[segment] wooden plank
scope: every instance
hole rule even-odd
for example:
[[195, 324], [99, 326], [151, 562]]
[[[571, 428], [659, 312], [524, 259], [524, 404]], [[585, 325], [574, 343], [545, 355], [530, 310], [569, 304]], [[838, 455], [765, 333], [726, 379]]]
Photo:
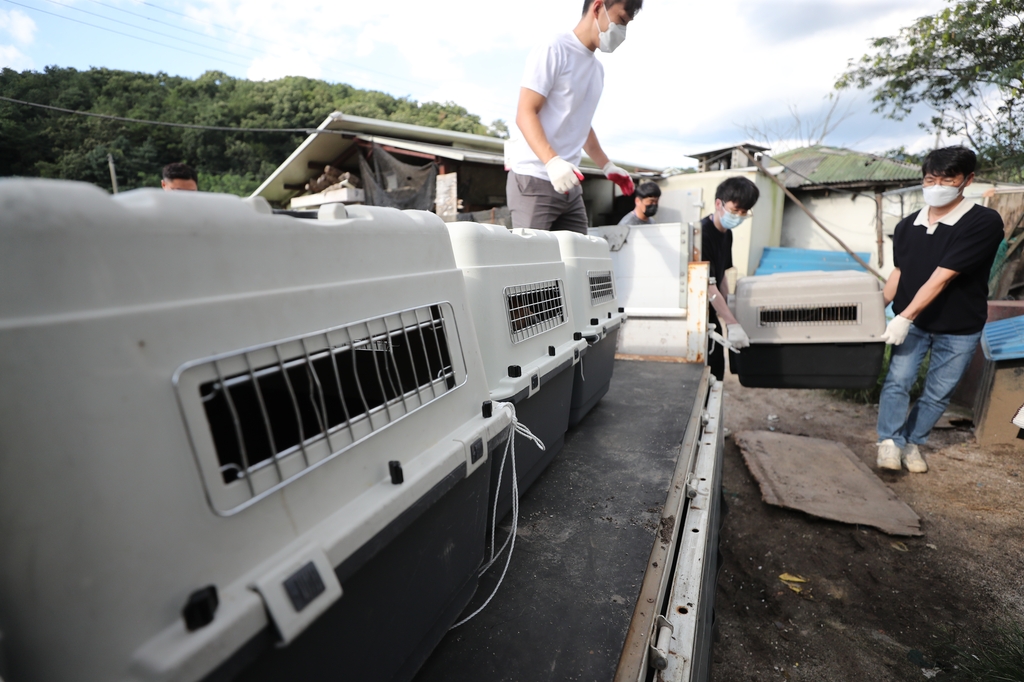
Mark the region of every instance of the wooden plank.
[[823, 518], [846, 523], [870, 526], [893, 535], [922, 536], [919, 516], [893, 493], [846, 445], [834, 441], [763, 431], [749, 431], [735, 434], [735, 440], [740, 448], [747, 466], [759, 483], [764, 501], [773, 505], [797, 510]]

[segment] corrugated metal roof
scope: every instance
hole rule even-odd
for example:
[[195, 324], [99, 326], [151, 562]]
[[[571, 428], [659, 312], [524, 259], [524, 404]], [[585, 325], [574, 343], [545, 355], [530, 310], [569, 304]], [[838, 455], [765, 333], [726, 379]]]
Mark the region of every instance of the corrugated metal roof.
[[[843, 252], [804, 249], [784, 247], [765, 247], [755, 275], [764, 275], [786, 272], [858, 270], [864, 269], [848, 254]], [[871, 255], [867, 252], [857, 253], [867, 263]]]
[[864, 185], [906, 186], [921, 183], [921, 167], [845, 149], [822, 146], [813, 146], [782, 153], [772, 156], [772, 166], [781, 164], [787, 167], [779, 176], [789, 188], [803, 188], [823, 186]]
[[994, 361], [1012, 360], [1024, 358], [1024, 317], [1015, 317], [988, 323], [985, 327], [982, 339], [982, 347], [987, 359]]

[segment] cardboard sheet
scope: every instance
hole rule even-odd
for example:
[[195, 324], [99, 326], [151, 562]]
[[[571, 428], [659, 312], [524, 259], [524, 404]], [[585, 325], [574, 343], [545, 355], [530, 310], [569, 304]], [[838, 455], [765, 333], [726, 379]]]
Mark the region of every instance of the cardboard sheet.
[[797, 510], [823, 518], [853, 524], [871, 526], [891, 535], [922, 536], [919, 516], [903, 502], [844, 444], [828, 440], [763, 431], [748, 431], [735, 434], [735, 440], [741, 451], [747, 466], [759, 483], [764, 501], [774, 505]]

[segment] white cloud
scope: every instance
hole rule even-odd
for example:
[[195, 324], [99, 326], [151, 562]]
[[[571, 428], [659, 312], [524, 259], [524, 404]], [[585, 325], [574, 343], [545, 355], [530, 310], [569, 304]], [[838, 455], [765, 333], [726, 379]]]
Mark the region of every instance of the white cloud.
[[5, 33], [18, 44], [25, 46], [29, 45], [33, 42], [35, 33], [37, 29], [35, 22], [30, 17], [19, 10], [15, 9], [10, 11], [0, 10], [0, 32]]
[[[935, 13], [946, 6], [945, 0], [649, 0], [629, 30], [627, 42], [613, 55], [599, 55], [606, 68], [605, 91], [593, 125], [611, 157], [656, 166], [687, 165], [685, 154], [743, 140], [743, 125], [758, 119], [785, 119], [790, 104], [809, 114], [818, 110], [849, 61], [867, 52], [871, 37], [892, 35], [921, 15]], [[489, 123], [496, 118], [513, 119], [523, 62], [530, 47], [556, 32], [571, 30], [579, 18], [581, 0], [518, 0], [513, 4], [475, 0], [379, 0], [369, 3], [340, 3], [335, 0], [305, 0], [300, 8], [291, 0], [187, 0], [178, 9], [192, 18], [181, 24], [237, 44], [237, 58], [250, 64], [244, 74], [259, 80], [299, 74], [424, 100], [455, 101]], [[828, 141], [874, 150], [920, 142], [922, 132], [911, 122], [899, 126], [872, 114], [868, 96], [849, 94], [855, 113]], [[11, 27], [14, 14], [32, 22], [19, 12], [1, 13]], [[32, 37], [34, 24], [18, 33]]]
[[12, 45], [0, 45], [0, 68], [10, 68], [17, 71], [31, 69], [33, 66], [33, 60], [24, 54], [16, 47]]

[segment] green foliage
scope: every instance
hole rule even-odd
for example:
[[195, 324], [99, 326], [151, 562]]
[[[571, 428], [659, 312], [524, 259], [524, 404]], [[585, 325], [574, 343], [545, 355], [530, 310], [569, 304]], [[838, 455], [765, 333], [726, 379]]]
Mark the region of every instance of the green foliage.
[[836, 84], [836, 89], [855, 88], [874, 90], [875, 110], [898, 121], [922, 103], [935, 112], [924, 128], [966, 138], [979, 154], [979, 170], [988, 176], [1007, 181], [1024, 181], [1024, 0], [948, 0], [949, 6], [935, 15], [922, 17], [895, 36], [873, 39], [873, 52], [850, 64]]
[[[212, 70], [195, 79], [96, 68], [85, 71], [48, 66], [44, 72], [19, 72], [5, 68], [0, 73], [0, 95], [70, 109], [141, 119], [216, 126], [276, 128], [315, 128], [334, 110], [348, 114], [478, 134], [490, 132], [477, 116], [453, 103], [423, 102], [297, 76], [262, 82], [234, 78]], [[87, 181], [109, 189], [108, 153], [114, 156], [120, 189], [159, 185], [161, 167], [170, 162], [184, 162], [197, 169], [202, 190], [248, 195], [303, 141], [305, 135], [207, 131], [132, 124], [48, 111], [0, 101], [0, 175], [33, 176]]]
[[[845, 400], [856, 403], [870, 405], [877, 405], [880, 400], [880, 395], [889, 370], [892, 346], [887, 345], [885, 349], [882, 367], [874, 386], [868, 389], [844, 389], [829, 391], [834, 395]], [[930, 351], [922, 361], [916, 380], [911, 388], [910, 395], [911, 401], [916, 400], [922, 393], [930, 362]]]
[[957, 655], [956, 664], [965, 679], [977, 682], [1024, 682], [1024, 625], [1017, 623], [1010, 623], [998, 627], [993, 635], [974, 641], [966, 648], [956, 647]]

